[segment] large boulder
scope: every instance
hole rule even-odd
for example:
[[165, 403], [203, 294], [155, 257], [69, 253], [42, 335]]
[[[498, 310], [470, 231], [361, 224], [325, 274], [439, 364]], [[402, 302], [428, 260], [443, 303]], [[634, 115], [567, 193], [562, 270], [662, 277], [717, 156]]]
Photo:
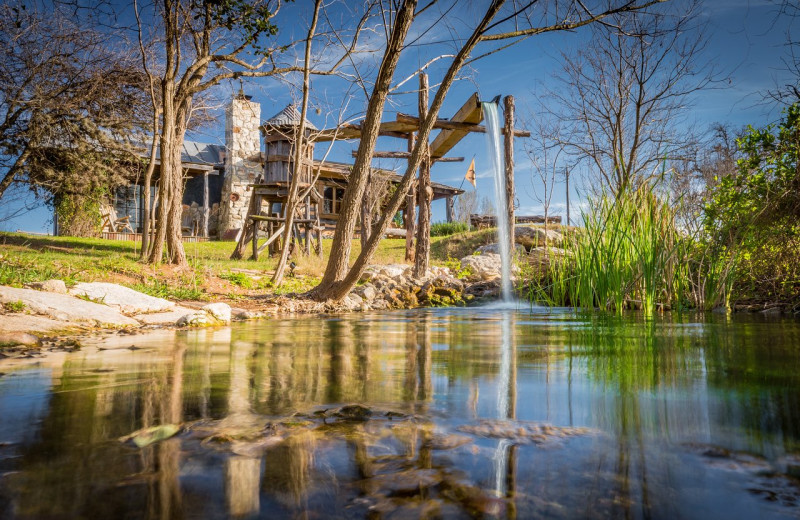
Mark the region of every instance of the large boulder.
[[118, 310], [105, 305], [84, 300], [68, 295], [39, 291], [31, 289], [23, 289], [0, 286], [0, 303], [5, 303], [21, 301], [25, 306], [26, 310], [48, 316], [54, 319], [81, 325], [113, 326], [111, 327], [138, 325], [138, 322], [121, 314]]
[[461, 271], [467, 274], [467, 280], [472, 281], [487, 281], [499, 279], [501, 275], [501, 259], [500, 255], [492, 253], [486, 253], [479, 255], [471, 255], [461, 259]]
[[515, 242], [523, 246], [527, 250], [539, 246], [544, 246], [546, 243], [553, 246], [560, 247], [563, 242], [563, 238], [562, 234], [554, 229], [545, 229], [541, 227], [536, 227], [528, 225], [516, 225], [514, 229]]
[[229, 324], [231, 320], [231, 309], [229, 305], [225, 303], [220, 302], [206, 305], [201, 309], [189, 313], [179, 318], [176, 322], [176, 326], [184, 326], [195, 327], [224, 325]]
[[138, 314], [152, 312], [160, 312], [168, 310], [174, 307], [174, 303], [164, 299], [151, 296], [117, 284], [102, 282], [93, 282], [89, 283], [79, 283], [70, 289], [70, 294], [85, 297], [97, 302], [113, 307], [126, 314]]

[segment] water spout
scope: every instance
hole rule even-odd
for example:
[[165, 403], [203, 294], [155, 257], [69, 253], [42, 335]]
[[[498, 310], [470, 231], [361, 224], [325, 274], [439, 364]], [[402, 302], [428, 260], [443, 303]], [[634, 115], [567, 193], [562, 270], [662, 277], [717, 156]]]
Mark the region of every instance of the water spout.
[[499, 117], [499, 95], [493, 101], [481, 103], [487, 129], [486, 133], [487, 139], [487, 144], [494, 174], [495, 196], [495, 213], [498, 232], [498, 248], [501, 258], [501, 293], [502, 303], [512, 304], [511, 266], [510, 231], [507, 218], [508, 212], [508, 203], [506, 195], [504, 171], [502, 155], [503, 151], [501, 140], [501, 127]]

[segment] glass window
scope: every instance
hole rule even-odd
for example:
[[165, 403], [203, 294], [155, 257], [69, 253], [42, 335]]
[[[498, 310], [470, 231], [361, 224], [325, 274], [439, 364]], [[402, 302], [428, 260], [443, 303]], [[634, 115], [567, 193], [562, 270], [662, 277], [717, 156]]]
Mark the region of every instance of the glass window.
[[329, 214], [334, 213], [334, 189], [331, 187], [325, 187], [323, 194], [323, 213], [327, 213]]

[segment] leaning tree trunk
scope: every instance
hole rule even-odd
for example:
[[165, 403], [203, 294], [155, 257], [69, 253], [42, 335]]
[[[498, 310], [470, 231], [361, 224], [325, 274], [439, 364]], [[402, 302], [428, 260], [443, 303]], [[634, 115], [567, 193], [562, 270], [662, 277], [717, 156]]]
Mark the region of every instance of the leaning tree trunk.
[[[335, 286], [347, 275], [354, 230], [360, 211], [360, 201], [363, 196], [379, 131], [384, 106], [399, 59], [404, 41], [413, 20], [417, 0], [406, 0], [397, 12], [389, 43], [386, 49], [368, 105], [365, 119], [362, 125], [362, 134], [355, 162], [346, 188], [338, 223], [334, 236], [328, 264], [320, 284], [313, 292], [318, 299], [328, 299], [339, 293]], [[372, 235], [369, 242], [376, 238]], [[379, 234], [385, 233], [385, 228]]]

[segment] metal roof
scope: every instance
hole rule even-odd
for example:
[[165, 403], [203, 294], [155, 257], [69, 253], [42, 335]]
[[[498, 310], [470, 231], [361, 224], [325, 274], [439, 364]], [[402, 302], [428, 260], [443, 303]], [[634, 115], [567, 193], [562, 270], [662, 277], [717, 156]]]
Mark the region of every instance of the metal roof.
[[[300, 122], [300, 113], [295, 104], [291, 104], [267, 120], [264, 124], [268, 126], [280, 127], [285, 126], [297, 126]], [[312, 130], [318, 130], [307, 118], [305, 124], [307, 129]]]

